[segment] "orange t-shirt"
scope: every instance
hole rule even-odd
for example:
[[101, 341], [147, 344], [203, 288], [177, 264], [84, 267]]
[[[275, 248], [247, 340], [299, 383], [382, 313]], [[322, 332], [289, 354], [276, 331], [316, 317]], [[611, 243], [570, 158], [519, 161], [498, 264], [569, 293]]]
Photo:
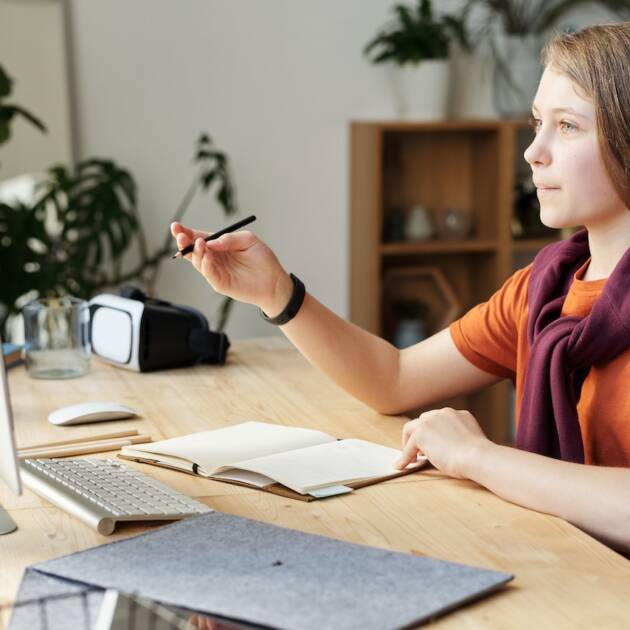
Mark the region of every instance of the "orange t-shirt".
[[[474, 365], [489, 373], [512, 380], [516, 388], [516, 418], [517, 426], [529, 349], [527, 338], [528, 304], [527, 293], [532, 265], [518, 271], [486, 302], [475, 307], [450, 326], [451, 336], [460, 353]], [[607, 364], [592, 367], [584, 381], [578, 406], [578, 415], [584, 446], [585, 464], [630, 467], [630, 350], [626, 350]], [[562, 316], [587, 316], [607, 280], [585, 281], [581, 279], [587, 267], [588, 261], [576, 273], [562, 309]]]

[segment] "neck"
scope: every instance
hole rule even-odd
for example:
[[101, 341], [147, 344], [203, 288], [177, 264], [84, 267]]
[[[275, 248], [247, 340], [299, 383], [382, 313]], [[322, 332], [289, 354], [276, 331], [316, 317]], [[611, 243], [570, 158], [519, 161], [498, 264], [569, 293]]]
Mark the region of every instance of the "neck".
[[630, 211], [626, 211], [611, 220], [587, 227], [588, 233], [589, 247], [591, 254], [591, 261], [583, 280], [595, 280], [608, 278], [621, 258], [630, 246]]

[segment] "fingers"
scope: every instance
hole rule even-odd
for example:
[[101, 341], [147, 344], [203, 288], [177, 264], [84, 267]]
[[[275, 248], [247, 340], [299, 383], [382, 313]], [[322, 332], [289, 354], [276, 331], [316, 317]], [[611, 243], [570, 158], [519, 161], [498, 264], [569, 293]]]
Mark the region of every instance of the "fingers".
[[215, 264], [215, 252], [210, 251], [204, 239], [200, 238], [195, 241], [193, 252], [187, 256], [196, 270], [202, 274], [215, 290], [219, 290], [217, 286], [217, 282], [219, 278]]
[[416, 461], [418, 455], [422, 455], [423, 453], [419, 448], [412, 434], [405, 445], [403, 449], [401, 458], [395, 463], [395, 467], [402, 470], [409, 464]]
[[188, 238], [193, 239], [193, 230], [184, 226], [178, 222], [173, 222], [170, 226], [170, 230], [173, 237], [176, 238], [180, 234], [185, 234]]
[[202, 263], [204, 256], [206, 253], [206, 244], [203, 238], [197, 238], [194, 243], [194, 247], [193, 252], [189, 255], [192, 263], [194, 267], [197, 271], [201, 271]]
[[252, 232], [246, 230], [226, 234], [215, 240], [208, 241], [208, 247], [216, 251], [242, 251], [247, 249], [253, 245], [256, 241], [256, 238]]
[[189, 228], [178, 222], [173, 222], [170, 226], [170, 230], [173, 237], [177, 239], [180, 234], [185, 235], [191, 244], [195, 239], [200, 237], [204, 238], [210, 233], [203, 231]]
[[213, 252], [211, 252], [206, 249], [201, 260], [201, 265], [200, 270], [203, 276], [208, 280], [215, 290], [220, 292], [217, 283], [220, 276], [217, 273]]
[[[245, 230], [226, 234], [217, 239], [209, 241], [205, 241], [208, 233], [190, 229], [177, 222], [171, 223], [171, 232], [176, 240], [177, 246], [180, 251], [194, 244], [201, 249], [197, 251], [197, 256], [193, 253], [185, 256], [199, 270], [201, 266], [202, 254], [206, 249], [216, 251], [243, 251], [255, 244], [257, 239], [252, 232]], [[201, 238], [204, 242], [204, 247], [202, 252], [201, 245], [196, 245]]]
[[[179, 233], [176, 237], [176, 241], [178, 250], [181, 251], [193, 243], [193, 240], [187, 234], [183, 233]], [[188, 254], [184, 257], [190, 260], [191, 258], [191, 254]]]
[[404, 424], [402, 435], [402, 457], [396, 462], [395, 467], [403, 470], [408, 464], [416, 461], [418, 455], [424, 455], [418, 445], [420, 424], [425, 414], [423, 414], [415, 419]]
[[420, 417], [413, 420], [406, 422], [403, 428], [401, 439], [402, 438], [401, 447], [404, 448], [411, 434], [418, 426], [420, 421]]

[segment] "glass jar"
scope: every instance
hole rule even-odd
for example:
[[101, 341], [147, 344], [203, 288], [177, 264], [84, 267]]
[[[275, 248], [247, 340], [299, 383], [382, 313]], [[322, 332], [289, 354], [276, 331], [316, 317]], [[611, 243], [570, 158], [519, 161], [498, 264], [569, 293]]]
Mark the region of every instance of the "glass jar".
[[28, 373], [32, 378], [51, 379], [64, 379], [82, 376], [88, 372], [91, 352], [89, 340], [89, 310], [87, 301], [72, 297], [38, 299], [26, 305], [22, 310], [24, 321], [25, 347], [25, 360]]

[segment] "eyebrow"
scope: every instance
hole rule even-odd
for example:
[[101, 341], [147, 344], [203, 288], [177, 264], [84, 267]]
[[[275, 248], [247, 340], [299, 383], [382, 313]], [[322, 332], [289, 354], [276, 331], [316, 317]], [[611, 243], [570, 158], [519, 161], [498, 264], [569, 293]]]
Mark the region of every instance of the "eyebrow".
[[[574, 115], [583, 118], [587, 120], [592, 120], [590, 117], [583, 114], [570, 107], [562, 108], [564, 107], [556, 107], [551, 110], [552, 113], [566, 113]], [[537, 106], [532, 105], [532, 113], [538, 112]]]

